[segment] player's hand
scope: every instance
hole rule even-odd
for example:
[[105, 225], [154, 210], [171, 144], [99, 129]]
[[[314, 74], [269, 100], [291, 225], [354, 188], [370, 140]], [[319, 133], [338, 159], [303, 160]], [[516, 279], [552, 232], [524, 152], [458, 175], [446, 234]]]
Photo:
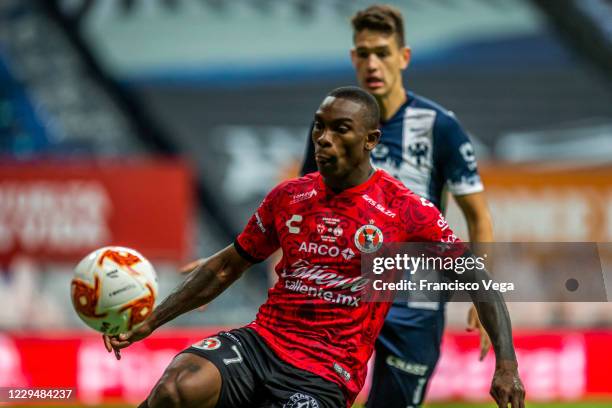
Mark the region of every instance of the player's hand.
[[525, 408], [525, 392], [524, 387], [518, 373], [517, 365], [515, 361], [498, 363], [493, 377], [490, 394], [496, 402], [499, 408], [507, 408], [509, 403], [511, 408]]
[[143, 339], [150, 335], [153, 330], [146, 320], [142, 325], [131, 331], [114, 336], [109, 336], [105, 334], [103, 336], [104, 343], [106, 348], [109, 353], [113, 351], [117, 360], [121, 359], [120, 349], [127, 347], [135, 342]]
[[468, 324], [467, 331], [470, 332], [477, 330], [479, 331], [480, 339], [480, 352], [479, 361], [481, 361], [485, 358], [491, 347], [491, 342], [489, 337], [486, 331], [482, 325], [478, 316], [477, 310], [474, 305], [471, 305], [468, 314]]

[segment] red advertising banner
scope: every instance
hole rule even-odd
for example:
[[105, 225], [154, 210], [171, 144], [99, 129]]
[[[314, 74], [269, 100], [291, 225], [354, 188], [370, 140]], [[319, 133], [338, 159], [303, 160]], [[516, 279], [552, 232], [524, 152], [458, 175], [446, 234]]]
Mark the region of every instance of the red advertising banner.
[[[137, 402], [145, 397], [176, 353], [203, 338], [217, 332], [219, 328], [208, 328], [202, 330], [160, 331], [151, 337], [124, 350], [120, 362], [104, 349], [100, 336], [91, 332], [71, 332], [24, 334], [0, 334], [0, 387], [37, 387], [74, 388], [77, 399], [88, 404], [114, 400]], [[543, 331], [539, 332], [517, 332], [515, 338], [521, 373], [530, 401], [571, 401], [586, 398], [612, 398], [612, 385], [607, 374], [612, 361], [612, 331]], [[431, 401], [458, 400], [489, 400], [488, 391], [494, 367], [494, 359], [491, 353], [482, 363], [478, 361], [478, 337], [470, 334], [450, 333], [445, 336], [441, 358], [428, 394]]]
[[148, 257], [167, 260], [184, 261], [189, 253], [188, 230], [192, 220], [192, 187], [190, 173], [184, 164], [175, 160], [152, 160], [126, 159], [95, 161], [54, 161], [1, 163], [0, 168], [0, 261], [4, 262], [16, 255], [32, 256], [40, 260], [76, 261], [93, 249], [106, 245], [120, 245], [135, 248]]

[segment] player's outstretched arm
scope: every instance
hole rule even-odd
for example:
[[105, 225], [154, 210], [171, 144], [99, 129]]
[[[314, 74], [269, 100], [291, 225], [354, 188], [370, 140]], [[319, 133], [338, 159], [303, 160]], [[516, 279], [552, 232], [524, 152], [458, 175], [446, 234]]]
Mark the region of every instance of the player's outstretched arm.
[[[491, 388], [491, 394], [500, 408], [507, 408], [508, 403], [514, 408], [523, 408], [525, 392], [518, 373], [518, 366], [513, 344], [511, 323], [504, 299], [497, 290], [486, 290], [481, 281], [491, 281], [489, 273], [483, 268], [474, 268], [469, 270], [461, 270], [445, 273], [450, 281], [456, 280], [464, 284], [470, 283], [465, 287], [475, 287], [479, 289], [468, 292], [478, 313], [478, 315], [492, 342], [496, 357], [496, 368]], [[435, 248], [436, 256], [449, 255], [455, 257], [467, 258], [474, 255], [462, 243], [456, 243], [457, 239], [444, 218], [430, 201], [422, 198], [406, 212], [408, 226], [416, 220], [420, 220], [421, 230], [413, 231], [411, 237], [414, 242], [439, 242], [443, 245]]]
[[118, 350], [146, 337], [159, 327], [176, 317], [210, 302], [240, 277], [251, 264], [238, 253], [232, 244], [199, 264], [175, 290], [168, 296], [161, 303], [145, 321], [137, 328], [129, 332], [114, 337], [104, 336], [105, 347], [110, 353], [114, 348], [116, 356], [120, 358]]
[[179, 273], [186, 276], [192, 272], [200, 266], [205, 262], [208, 260], [205, 258], [201, 258], [194, 261], [192, 261], [187, 264], [183, 266], [179, 269]]
[[[493, 232], [491, 216], [483, 192], [464, 195], [455, 195], [455, 199], [465, 218], [468, 229], [469, 236], [471, 244], [482, 242], [493, 242]], [[480, 338], [480, 351], [479, 360], [481, 361], [485, 358], [491, 347], [491, 342], [486, 331], [480, 321], [476, 310], [473, 305], [468, 312], [468, 331], [478, 331]]]
[[[496, 366], [490, 392], [500, 408], [507, 408], [508, 404], [513, 408], [523, 408], [525, 395], [524, 388], [518, 373], [518, 366], [514, 349], [510, 317], [504, 299], [498, 291], [492, 290], [485, 290], [480, 284], [481, 290], [469, 292], [481, 322], [490, 337], [496, 356]], [[492, 279], [486, 270], [475, 270], [473, 273], [458, 274], [454, 277], [471, 282], [479, 282]]]

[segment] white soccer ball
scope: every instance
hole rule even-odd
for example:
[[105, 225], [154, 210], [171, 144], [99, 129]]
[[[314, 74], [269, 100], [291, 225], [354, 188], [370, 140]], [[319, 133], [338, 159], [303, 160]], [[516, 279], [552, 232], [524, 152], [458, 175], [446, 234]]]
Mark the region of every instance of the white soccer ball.
[[90, 327], [100, 332], [110, 335], [114, 335], [126, 332], [135, 328], [149, 316], [153, 310], [158, 292], [157, 276], [153, 267], [147, 259], [135, 250], [129, 248], [113, 246], [100, 248], [91, 253], [81, 260], [75, 268], [71, 286], [71, 297], [74, 308], [79, 317]]

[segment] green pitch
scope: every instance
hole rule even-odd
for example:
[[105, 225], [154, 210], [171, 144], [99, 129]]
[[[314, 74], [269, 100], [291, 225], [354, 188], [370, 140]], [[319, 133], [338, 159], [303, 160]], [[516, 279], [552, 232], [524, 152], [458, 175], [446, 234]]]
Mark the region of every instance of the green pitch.
[[[526, 402], [526, 408], [596, 408], [611, 407], [611, 402], [589, 402], [567, 403], [534, 403]], [[470, 403], [449, 403], [447, 404], [430, 404], [425, 407], [428, 408], [494, 408], [497, 406], [493, 403], [478, 404]]]
[[[590, 402], [568, 403], [548, 403], [544, 404], [538, 403], [531, 403], [527, 402], [526, 407], [531, 408], [602, 408], [611, 406], [612, 402]], [[447, 403], [445, 404], [430, 404], [426, 405], [426, 408], [497, 408], [493, 403], [478, 404], [470, 403]], [[37, 405], [39, 406], [28, 405], [28, 407], [49, 407], [51, 406], [57, 408], [76, 408], [80, 407], [87, 408], [134, 408], [134, 406], [128, 405], [111, 405], [89, 406], [69, 405], [65, 406], [55, 405]], [[363, 405], [354, 405], [353, 408], [363, 408]]]

